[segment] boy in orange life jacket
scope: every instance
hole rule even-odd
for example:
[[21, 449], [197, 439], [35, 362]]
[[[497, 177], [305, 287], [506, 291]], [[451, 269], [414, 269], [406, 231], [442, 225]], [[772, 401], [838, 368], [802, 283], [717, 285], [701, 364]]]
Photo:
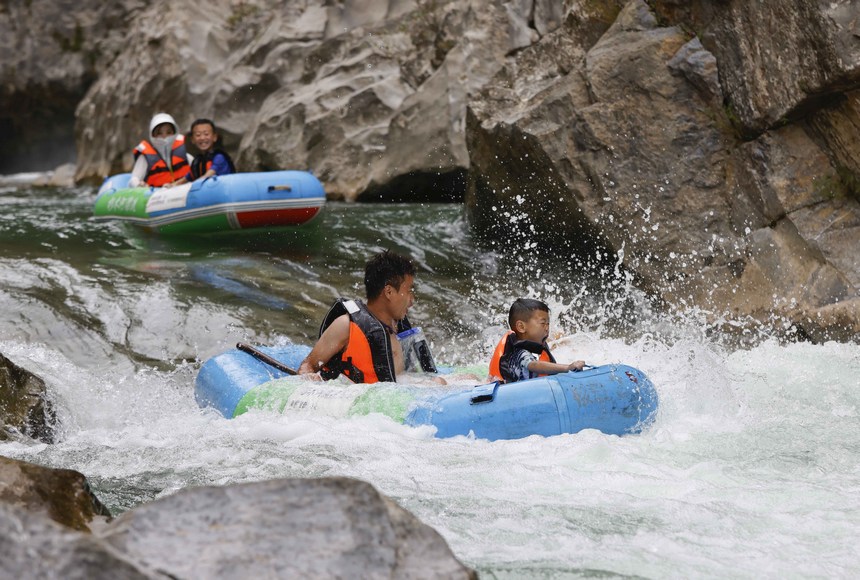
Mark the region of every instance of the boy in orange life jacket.
[[190, 164], [193, 160], [192, 156], [186, 152], [184, 135], [177, 134], [177, 124], [171, 115], [164, 113], [158, 113], [152, 117], [150, 123], [149, 138], [142, 140], [133, 151], [135, 162], [129, 182], [129, 187], [138, 187], [144, 184], [154, 187], [159, 187], [177, 185], [187, 182], [186, 177], [190, 171]]
[[[367, 301], [341, 299], [336, 301], [322, 323], [318, 342], [299, 366], [298, 373], [317, 379], [332, 379], [342, 374], [357, 383], [394, 382], [405, 370], [405, 358], [397, 334], [411, 328], [406, 314], [414, 301], [414, 266], [408, 258], [386, 251], [372, 257], [366, 265], [364, 278]], [[422, 361], [423, 371], [435, 372], [435, 366], [430, 359], [426, 367]], [[433, 381], [445, 384], [444, 380], [437, 377]]]
[[582, 370], [585, 363], [581, 359], [569, 364], [556, 363], [546, 343], [549, 332], [549, 307], [543, 302], [533, 299], [516, 299], [509, 310], [509, 325], [511, 330], [498, 344], [490, 364], [491, 379], [509, 383], [557, 373]]

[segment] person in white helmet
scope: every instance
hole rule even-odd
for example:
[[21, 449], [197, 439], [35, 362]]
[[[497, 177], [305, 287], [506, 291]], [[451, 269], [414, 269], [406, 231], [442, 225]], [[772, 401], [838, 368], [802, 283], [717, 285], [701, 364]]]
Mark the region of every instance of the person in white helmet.
[[186, 151], [184, 135], [178, 133], [176, 122], [170, 114], [158, 113], [151, 118], [149, 129], [150, 137], [141, 141], [134, 150], [135, 162], [129, 182], [130, 188], [145, 185], [156, 187], [169, 187], [187, 182], [193, 157]]

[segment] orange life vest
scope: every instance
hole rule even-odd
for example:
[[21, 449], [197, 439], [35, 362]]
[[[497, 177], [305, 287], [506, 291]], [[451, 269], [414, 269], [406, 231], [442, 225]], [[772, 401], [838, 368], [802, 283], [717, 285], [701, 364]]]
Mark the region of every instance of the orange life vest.
[[547, 345], [525, 340], [517, 340], [515, 333], [512, 331], [508, 331], [499, 342], [496, 347], [489, 366], [489, 372], [491, 379], [503, 383], [512, 381], [513, 377], [508, 370], [509, 359], [517, 348], [522, 348], [539, 355], [539, 360], [549, 362], [556, 362]]
[[394, 382], [396, 380], [393, 354], [389, 330], [371, 314], [364, 303], [359, 300], [339, 299], [332, 307], [322, 322], [319, 332], [320, 336], [336, 318], [345, 314], [349, 315], [350, 321], [348, 343], [344, 350], [337, 354], [322, 367], [320, 372], [322, 379], [329, 380], [343, 374], [356, 383]]
[[144, 155], [148, 167], [145, 181], [149, 186], [160, 187], [187, 175], [191, 172], [187, 159], [184, 135], [176, 134], [171, 153], [171, 166], [168, 165], [149, 140], [143, 140], [133, 151], [135, 161], [140, 155]]

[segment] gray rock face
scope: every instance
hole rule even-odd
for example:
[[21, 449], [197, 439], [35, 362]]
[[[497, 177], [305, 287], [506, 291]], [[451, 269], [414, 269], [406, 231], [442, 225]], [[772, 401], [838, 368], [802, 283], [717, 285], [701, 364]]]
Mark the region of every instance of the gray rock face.
[[34, 0], [26, 2], [4, 2], [0, 10], [0, 174], [49, 169], [75, 160], [74, 123], [73, 111], [92, 83], [125, 44], [125, 21], [131, 18], [141, 4], [133, 0], [105, 3], [89, 0]]
[[745, 131], [755, 134], [777, 125], [787, 119], [798, 119], [839, 97], [846, 88], [858, 86], [860, 79], [860, 0], [813, 0], [801, 2], [794, 0], [773, 0], [753, 4], [740, 0], [731, 0], [713, 12], [714, 17], [702, 39], [703, 44], [715, 55], [719, 63], [725, 93]]
[[37, 513], [32, 513], [22, 508], [0, 503], [0, 558], [2, 562], [2, 574], [4, 578], [35, 578], [65, 580], [163, 579], [168, 577], [155, 571], [147, 570], [90, 535], [69, 529]]
[[231, 486], [190, 489], [126, 512], [98, 534], [115, 549], [150, 567], [155, 567], [173, 577], [228, 578], [476, 578], [475, 573], [457, 562], [442, 537], [364, 482], [345, 478], [280, 480]]
[[10, 429], [29, 437], [48, 443], [54, 442], [56, 418], [51, 402], [47, 395], [45, 383], [42, 379], [19, 366], [0, 354], [0, 440], [8, 439], [11, 433]]
[[860, 236], [856, 181], [850, 181], [860, 155], [849, 127], [856, 126], [856, 99], [852, 96], [800, 123], [769, 131], [752, 141], [744, 141], [725, 111], [715, 57], [679, 27], [661, 27], [645, 2], [633, 0], [594, 46], [573, 43], [569, 24], [516, 56], [471, 104], [467, 136], [472, 165], [466, 203], [472, 224], [495, 238], [531, 232], [551, 247], [572, 250], [574, 266], [594, 266], [595, 255], [616, 255], [641, 286], [670, 305], [683, 308], [694, 304], [721, 316], [724, 312], [761, 321], [790, 320], [801, 334], [814, 338], [856, 339], [860, 330], [856, 249]]

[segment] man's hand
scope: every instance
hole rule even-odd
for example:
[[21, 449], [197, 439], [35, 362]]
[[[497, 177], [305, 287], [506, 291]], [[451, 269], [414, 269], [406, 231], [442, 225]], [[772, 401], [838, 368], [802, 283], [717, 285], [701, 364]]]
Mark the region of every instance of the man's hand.
[[585, 365], [585, 362], [581, 360], [578, 360], [573, 362], [568, 365], [568, 371], [581, 371]]

